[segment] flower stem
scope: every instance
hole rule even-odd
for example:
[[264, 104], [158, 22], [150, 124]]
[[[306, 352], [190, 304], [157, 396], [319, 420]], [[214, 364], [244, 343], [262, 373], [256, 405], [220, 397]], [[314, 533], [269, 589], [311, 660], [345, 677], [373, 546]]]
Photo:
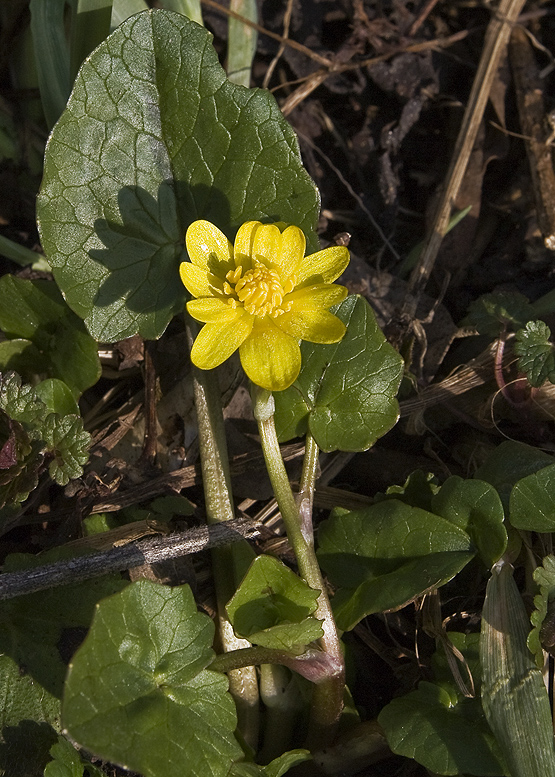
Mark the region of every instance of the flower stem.
[[321, 620], [324, 633], [319, 644], [331, 660], [329, 672], [325, 680], [314, 686], [307, 744], [310, 749], [316, 749], [329, 743], [334, 734], [343, 704], [345, 666], [340, 641], [323, 578], [315, 553], [312, 525], [312, 497], [318, 462], [318, 448], [312, 437], [307, 435], [307, 455], [304, 467], [299, 506], [294, 497], [280, 451], [274, 421], [272, 395], [268, 392], [252, 384], [253, 411], [257, 420], [265, 462], [290, 543], [295, 553], [300, 574], [310, 587], [320, 591], [315, 617]]
[[[204, 371], [193, 367], [193, 379], [195, 403], [197, 415], [199, 442], [207, 524], [230, 520], [235, 517], [231, 496], [231, 482], [220, 392], [216, 373]], [[247, 542], [235, 545], [212, 549], [213, 575], [217, 601], [219, 634], [222, 649], [226, 652], [250, 646], [250, 642], [236, 638], [226, 612], [226, 605], [234, 593], [252, 559], [252, 552]], [[251, 665], [229, 672], [229, 689], [236, 702], [239, 729], [248, 745], [256, 750], [258, 746], [259, 720], [259, 701], [258, 682], [255, 668]], [[190, 343], [194, 339], [188, 322], [188, 332]]]

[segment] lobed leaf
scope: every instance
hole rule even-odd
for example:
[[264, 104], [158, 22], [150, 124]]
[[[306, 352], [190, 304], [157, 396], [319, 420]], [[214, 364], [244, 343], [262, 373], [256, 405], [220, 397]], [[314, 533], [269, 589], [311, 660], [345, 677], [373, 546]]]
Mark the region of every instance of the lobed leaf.
[[555, 384], [555, 356], [553, 343], [549, 340], [551, 332], [548, 326], [540, 320], [534, 320], [527, 323], [525, 328], [516, 332], [514, 351], [520, 357], [517, 364], [519, 371], [525, 374], [530, 384], [535, 387], [541, 386], [547, 380]]
[[540, 592], [534, 598], [534, 604], [535, 608], [530, 617], [533, 628], [528, 637], [527, 644], [530, 651], [535, 657], [537, 668], [542, 669], [545, 663], [544, 650], [554, 653], [555, 645], [555, 621], [554, 617], [555, 599], [555, 558], [552, 554], [543, 558], [542, 566], [536, 568], [533, 574], [534, 580], [540, 588]]
[[149, 339], [160, 337], [174, 313], [183, 308], [186, 293], [178, 279], [178, 266], [185, 257], [184, 233], [191, 221], [202, 218], [213, 222], [232, 239], [242, 222], [253, 219], [292, 222], [304, 230], [313, 251], [318, 249], [314, 231], [319, 203], [317, 190], [302, 165], [296, 138], [270, 93], [228, 83], [206, 30], [182, 15], [156, 9], [129, 18], [92, 53], [81, 68], [67, 106], [47, 144], [43, 184], [38, 203], [38, 224], [44, 248], [68, 305], [83, 319], [92, 335], [100, 341], [114, 341], [138, 333]]
[[400, 356], [387, 342], [377, 323], [372, 309], [362, 297], [351, 295], [332, 311], [347, 325], [347, 333], [338, 344], [326, 345], [303, 342], [301, 346], [302, 370], [296, 382], [288, 389], [275, 394], [275, 421], [280, 441], [286, 441], [310, 432], [321, 449], [328, 452], [334, 450], [359, 451], [366, 450], [395, 424], [399, 416], [398, 404], [395, 398], [402, 376], [403, 362]]
[[462, 324], [475, 326], [480, 334], [498, 337], [510, 325], [512, 329], [523, 327], [530, 320], [534, 318], [534, 310], [526, 297], [518, 292], [496, 292], [483, 295], [469, 305], [467, 316]]

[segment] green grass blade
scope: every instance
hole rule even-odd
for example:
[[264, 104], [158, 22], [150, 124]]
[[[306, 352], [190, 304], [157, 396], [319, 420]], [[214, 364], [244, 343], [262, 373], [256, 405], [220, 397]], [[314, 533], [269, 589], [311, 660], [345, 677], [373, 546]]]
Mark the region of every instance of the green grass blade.
[[183, 14], [193, 21], [203, 25], [202, 14], [200, 0], [163, 0], [159, 4], [160, 7]]
[[110, 34], [110, 26], [112, 14], [112, 0], [77, 0], [72, 20], [70, 51], [70, 69], [72, 83], [75, 78], [80, 67], [85, 58]]
[[498, 563], [493, 567], [492, 576], [488, 584], [483, 612], [480, 646], [480, 656], [482, 667], [482, 707], [504, 755], [511, 777], [555, 777], [555, 754], [550, 706], [542, 677], [527, 646], [527, 640], [530, 624], [524, 605], [512, 576], [511, 565]]
[[32, 265], [42, 258], [41, 255], [36, 253], [4, 236], [0, 235], [0, 254], [22, 266]]
[[[229, 80], [236, 84], [250, 87], [251, 64], [256, 51], [257, 39], [257, 31], [236, 19], [229, 17], [228, 38], [227, 74]], [[231, 0], [230, 9], [253, 22], [257, 22], [257, 7], [256, 0]]]
[[30, 0], [31, 21], [30, 25], [33, 41], [33, 45], [42, 104], [46, 120], [49, 127], [53, 126], [64, 109], [71, 90], [69, 55], [64, 26], [64, 16], [65, 4], [64, 0]]
[[147, 3], [143, 0], [113, 0], [111, 27], [111, 31], [112, 31], [128, 18], [135, 14], [148, 9]]

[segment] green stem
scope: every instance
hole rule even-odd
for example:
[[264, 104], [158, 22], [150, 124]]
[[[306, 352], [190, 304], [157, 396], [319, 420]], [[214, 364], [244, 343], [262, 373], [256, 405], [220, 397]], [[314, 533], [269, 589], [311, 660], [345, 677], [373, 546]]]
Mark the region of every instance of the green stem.
[[[204, 371], [193, 367], [193, 383], [198, 425], [199, 443], [207, 522], [214, 523], [230, 520], [235, 517], [231, 496], [231, 482], [220, 392], [216, 373]], [[214, 582], [217, 600], [219, 635], [222, 648], [226, 653], [249, 645], [248, 641], [237, 639], [227, 616], [226, 605], [234, 593], [252, 558], [252, 552], [247, 543], [239, 543], [235, 546], [216, 548], [211, 550]], [[258, 682], [254, 665], [244, 667], [229, 673], [229, 689], [236, 702], [239, 729], [248, 745], [256, 751], [258, 744], [259, 722], [259, 701]], [[191, 343], [193, 338], [189, 323], [188, 333]]]
[[307, 460], [303, 469], [303, 478], [300, 505], [295, 500], [283, 461], [275, 428], [273, 412], [273, 398], [270, 393], [253, 385], [252, 390], [254, 416], [257, 420], [265, 462], [290, 543], [295, 553], [300, 573], [310, 587], [320, 591], [315, 617], [321, 620], [324, 634], [320, 641], [320, 646], [333, 662], [333, 667], [325, 681], [314, 686], [307, 744], [310, 749], [317, 749], [329, 743], [334, 734], [343, 704], [345, 667], [340, 641], [320, 568], [315, 553], [312, 526], [312, 496], [317, 468], [317, 447], [311, 435], [307, 436]]

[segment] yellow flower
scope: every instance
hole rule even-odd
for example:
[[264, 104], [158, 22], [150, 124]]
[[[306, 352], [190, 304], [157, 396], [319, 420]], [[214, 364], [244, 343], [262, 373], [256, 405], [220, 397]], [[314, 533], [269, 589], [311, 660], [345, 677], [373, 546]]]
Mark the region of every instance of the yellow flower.
[[296, 380], [301, 366], [299, 340], [328, 344], [340, 341], [345, 333], [345, 325], [327, 309], [346, 298], [347, 288], [333, 283], [350, 262], [347, 247], [334, 246], [305, 257], [306, 238], [298, 227], [248, 221], [240, 227], [233, 246], [219, 229], [208, 221], [200, 220], [191, 224], [186, 233], [186, 246], [191, 261], [180, 265], [181, 280], [194, 299], [186, 304], [191, 317], [205, 324], [194, 342], [190, 358], [200, 369], [212, 369], [221, 364], [238, 348], [245, 374], [256, 384], [271, 391], [286, 389]]

